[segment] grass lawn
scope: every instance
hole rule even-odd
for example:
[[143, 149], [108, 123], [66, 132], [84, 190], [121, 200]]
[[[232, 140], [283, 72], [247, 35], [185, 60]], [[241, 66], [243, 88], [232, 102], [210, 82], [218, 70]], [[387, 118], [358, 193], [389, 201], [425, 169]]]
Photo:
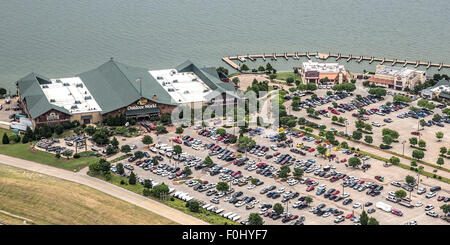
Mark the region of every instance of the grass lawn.
[[2, 154], [27, 160], [36, 162], [60, 168], [65, 169], [71, 171], [78, 171], [86, 166], [95, 161], [99, 159], [95, 157], [82, 157], [78, 159], [71, 158], [68, 160], [63, 156], [59, 159], [56, 158], [54, 154], [37, 150], [34, 152], [30, 150], [30, 144], [24, 144], [18, 143], [16, 144], [10, 144], [6, 145], [0, 144], [0, 154]]
[[176, 223], [159, 215], [86, 186], [57, 178], [29, 171], [0, 164], [0, 222], [8, 224], [23, 224], [23, 220], [16, 217], [22, 217], [30, 221], [28, 223], [44, 225], [50, 224], [61, 225], [176, 225]]
[[[213, 212], [200, 208], [200, 212], [196, 213], [191, 211], [185, 206], [186, 202], [176, 198], [174, 198], [174, 201], [170, 201], [169, 196], [167, 201], [162, 201], [156, 198], [148, 197], [159, 202], [163, 203], [168, 206], [174, 208], [194, 217], [198, 218], [207, 222], [214, 225], [224, 225], [225, 223], [229, 225], [239, 225], [239, 223], [232, 221], [221, 216]], [[129, 185], [126, 177], [119, 176], [115, 174], [112, 174], [112, 178], [109, 182], [113, 184], [121, 187], [141, 195], [143, 194], [144, 186], [138, 183], [135, 185]], [[94, 176], [105, 181], [107, 181], [102, 177]], [[126, 184], [120, 184], [122, 179]]]
[[294, 77], [296, 81], [297, 80], [301, 80], [301, 77], [297, 74], [296, 74], [293, 72], [277, 72], [277, 77], [275, 78], [281, 80], [285, 80], [289, 77]]

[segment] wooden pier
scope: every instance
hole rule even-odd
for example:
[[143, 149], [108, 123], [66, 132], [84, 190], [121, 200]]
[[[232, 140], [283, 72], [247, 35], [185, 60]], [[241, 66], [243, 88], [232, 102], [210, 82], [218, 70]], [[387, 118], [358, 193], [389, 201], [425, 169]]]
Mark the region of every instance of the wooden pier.
[[245, 62], [246, 58], [254, 62], [258, 59], [263, 59], [265, 62], [267, 57], [269, 57], [273, 60], [277, 61], [277, 57], [281, 57], [287, 60], [291, 57], [296, 60], [298, 60], [302, 57], [304, 57], [311, 61], [311, 56], [316, 57], [322, 60], [326, 60], [330, 58], [335, 58], [336, 62], [340, 59], [346, 59], [347, 63], [353, 59], [360, 64], [363, 61], [368, 61], [370, 65], [374, 61], [380, 62], [381, 65], [385, 63], [385, 62], [389, 63], [393, 66], [400, 62], [404, 68], [408, 65], [412, 65], [416, 68], [420, 66], [425, 66], [427, 70], [431, 67], [436, 67], [439, 71], [443, 68], [450, 68], [450, 64], [426, 62], [418, 61], [410, 61], [406, 59], [397, 59], [377, 58], [373, 56], [369, 57], [363, 56], [343, 55], [341, 53], [335, 54], [330, 53], [308, 52], [300, 53], [302, 52], [296, 52], [294, 53], [272, 53], [271, 55], [259, 54], [249, 54], [241, 56], [235, 55], [237, 56], [223, 57], [222, 60], [234, 69], [239, 70], [240, 66], [234, 61]]

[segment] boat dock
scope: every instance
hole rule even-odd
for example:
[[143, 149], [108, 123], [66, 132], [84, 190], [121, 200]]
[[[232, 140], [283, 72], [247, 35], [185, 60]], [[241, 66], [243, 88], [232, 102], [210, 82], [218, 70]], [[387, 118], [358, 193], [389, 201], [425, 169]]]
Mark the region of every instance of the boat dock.
[[237, 60], [244, 63], [246, 59], [253, 61], [255, 61], [258, 59], [263, 59], [265, 62], [267, 57], [270, 57], [271, 59], [276, 61], [278, 57], [285, 58], [286, 61], [291, 57], [296, 60], [298, 60], [302, 57], [306, 57], [309, 61], [312, 56], [322, 60], [326, 60], [330, 58], [335, 58], [336, 62], [340, 59], [346, 59], [347, 63], [354, 59], [357, 63], [361, 63], [363, 61], [368, 61], [370, 65], [374, 61], [380, 62], [380, 64], [389, 63], [393, 66], [400, 62], [404, 68], [408, 65], [412, 65], [416, 68], [420, 66], [425, 66], [427, 70], [431, 67], [436, 67], [439, 71], [443, 68], [450, 68], [449, 64], [428, 62], [418, 61], [412, 61], [404, 59], [393, 59], [361, 56], [353, 56], [352, 54], [346, 55], [342, 55], [341, 53], [335, 54], [329, 53], [309, 52], [299, 53], [301, 52], [289, 53], [272, 53], [271, 55], [259, 54], [255, 54], [251, 55], [249, 54], [242, 56], [237, 56], [223, 57], [222, 60], [234, 69], [239, 70], [240, 66], [233, 61]]

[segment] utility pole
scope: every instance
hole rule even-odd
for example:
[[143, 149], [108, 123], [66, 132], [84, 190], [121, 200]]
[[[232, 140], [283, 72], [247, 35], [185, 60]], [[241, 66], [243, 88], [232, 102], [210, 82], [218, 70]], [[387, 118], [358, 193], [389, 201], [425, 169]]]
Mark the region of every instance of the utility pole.
[[404, 157], [404, 152], [406, 140], [405, 139], [402, 143], [403, 145], [403, 154], [402, 154]]

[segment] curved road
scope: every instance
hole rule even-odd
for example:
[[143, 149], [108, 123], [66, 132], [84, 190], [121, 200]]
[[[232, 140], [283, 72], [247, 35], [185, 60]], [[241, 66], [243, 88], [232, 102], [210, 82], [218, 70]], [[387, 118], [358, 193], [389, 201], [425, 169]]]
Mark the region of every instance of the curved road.
[[85, 185], [125, 201], [150, 211], [169, 219], [182, 225], [208, 225], [208, 223], [158, 202], [132, 192], [104, 181], [88, 176], [85, 169], [84, 169], [77, 173], [29, 161], [0, 154], [0, 164], [3, 164], [36, 172], [63, 179]]

